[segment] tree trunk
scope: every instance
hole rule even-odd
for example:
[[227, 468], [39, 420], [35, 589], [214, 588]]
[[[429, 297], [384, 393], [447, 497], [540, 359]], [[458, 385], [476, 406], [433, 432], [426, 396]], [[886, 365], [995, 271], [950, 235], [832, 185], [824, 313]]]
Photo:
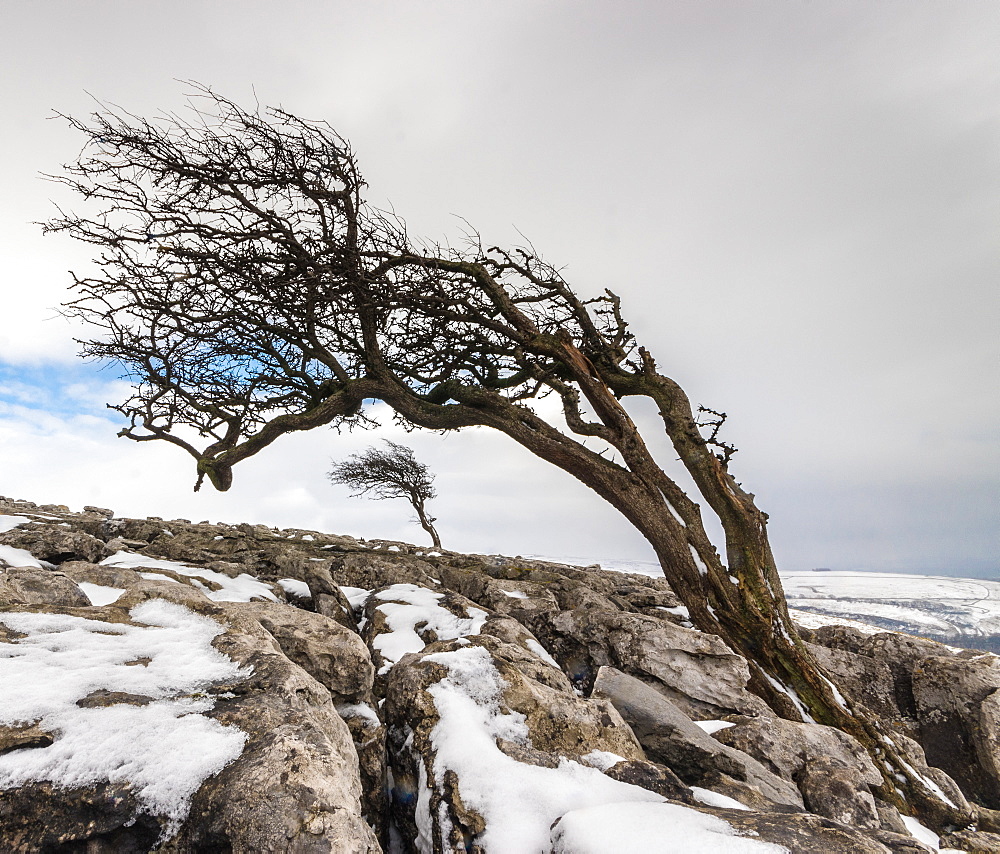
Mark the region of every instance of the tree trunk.
[[443, 548], [438, 534], [433, 525], [434, 519], [426, 513], [423, 500], [418, 498], [411, 498], [411, 502], [417, 514], [420, 525], [431, 537], [434, 548], [439, 549]]
[[[840, 693], [799, 636], [789, 616], [764, 527], [766, 516], [750, 504], [741, 514], [730, 513], [725, 522], [729, 568], [713, 553], [703, 552], [702, 543], [708, 541], [701, 523], [684, 525], [661, 493], [624, 478], [594, 477], [594, 470], [560, 465], [605, 498], [629, 519], [653, 547], [669, 584], [688, 609], [692, 621], [700, 630], [717, 635], [748, 662], [751, 677], [748, 687], [784, 718], [833, 726], [853, 736], [869, 754], [884, 780], [873, 792], [877, 798], [896, 807], [905, 815], [915, 814], [934, 828], [965, 827], [978, 818], [942, 801], [914, 771], [890, 740], [891, 736], [866, 710], [852, 706]], [[557, 460], [540, 452], [537, 445], [531, 449], [559, 465]]]
[[[833, 726], [855, 737], [868, 753], [884, 778], [873, 794], [907, 814], [916, 813], [935, 827], [970, 825], [976, 818], [942, 801], [914, 772], [877, 721], [845, 700], [801, 639], [790, 617], [766, 532], [767, 517], [734, 480], [700, 434], [686, 396], [677, 384], [655, 373], [649, 359], [650, 385], [642, 391], [657, 402], [669, 437], [706, 501], [718, 515], [725, 530], [728, 565], [723, 563], [704, 530], [699, 507], [655, 463], [636, 428], [608, 384], [595, 377], [576, 377], [608, 431], [600, 433], [621, 452], [628, 468], [614, 464], [559, 431], [524, 407], [503, 403], [484, 390], [454, 391], [458, 398], [478, 412], [479, 423], [501, 430], [533, 453], [567, 471], [618, 509], [652, 545], [667, 579], [700, 630], [717, 635], [748, 661], [751, 676], [748, 686], [784, 718]], [[475, 406], [476, 399], [488, 396], [490, 405]], [[406, 415], [418, 421], [418, 411]]]

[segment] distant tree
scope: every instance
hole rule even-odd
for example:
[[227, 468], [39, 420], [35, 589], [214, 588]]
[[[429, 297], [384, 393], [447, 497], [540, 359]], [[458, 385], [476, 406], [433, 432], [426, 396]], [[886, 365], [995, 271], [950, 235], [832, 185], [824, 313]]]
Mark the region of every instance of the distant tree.
[[[438, 431], [483, 425], [501, 431], [540, 458], [568, 472], [622, 513], [650, 543], [670, 584], [700, 630], [717, 635], [748, 660], [751, 687], [781, 716], [838, 726], [865, 745], [883, 776], [879, 799], [964, 827], [970, 816], [943, 804], [898, 752], [877, 720], [842, 697], [791, 621], [767, 535], [767, 515], [728, 470], [733, 448], [718, 438], [723, 416], [707, 409], [696, 415], [683, 388], [661, 370], [650, 351], [637, 345], [613, 292], [582, 300], [557, 269], [530, 248], [486, 248], [475, 234], [459, 249], [412, 241], [402, 220], [364, 203], [362, 178], [349, 144], [325, 123], [304, 121], [280, 109], [248, 111], [203, 87], [189, 120], [170, 114], [153, 121], [108, 108], [86, 121], [67, 120], [88, 138], [82, 153], [59, 178], [92, 205], [90, 216], [63, 212], [46, 227], [95, 245], [100, 265], [92, 276], [75, 277], [77, 296], [67, 310], [97, 326], [100, 336], [83, 343], [83, 355], [119, 364], [134, 383], [134, 392], [116, 408], [129, 422], [119, 435], [142, 442], [160, 439], [185, 450], [217, 490], [231, 487], [233, 467], [288, 433], [329, 425], [366, 425], [365, 404], [384, 401], [404, 424]], [[707, 536], [700, 507], [656, 460], [624, 404], [636, 396], [652, 402], [675, 456], [725, 533], [725, 561]], [[548, 394], [561, 402], [562, 418], [544, 418], [533, 401]], [[614, 181], [614, 158], [595, 165], [587, 180]]]
[[441, 542], [433, 523], [435, 519], [426, 513], [425, 502], [437, 496], [433, 484], [434, 477], [427, 466], [416, 459], [411, 448], [384, 439], [385, 448], [370, 447], [362, 453], [352, 455], [342, 462], [335, 463], [328, 475], [331, 482], [349, 487], [355, 496], [369, 495], [377, 499], [406, 498], [415, 510], [421, 527], [431, 536], [434, 547], [441, 548]]

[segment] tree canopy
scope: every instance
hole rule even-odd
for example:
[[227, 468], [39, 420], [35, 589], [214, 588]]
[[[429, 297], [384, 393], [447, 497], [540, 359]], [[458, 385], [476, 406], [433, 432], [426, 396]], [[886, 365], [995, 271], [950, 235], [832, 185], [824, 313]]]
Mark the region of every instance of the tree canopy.
[[[83, 343], [83, 355], [117, 363], [135, 383], [133, 396], [115, 407], [129, 422], [120, 434], [136, 441], [164, 440], [186, 450], [216, 489], [230, 488], [233, 467], [287, 433], [327, 425], [365, 425], [365, 401], [383, 400], [406, 425], [444, 431], [478, 425], [499, 429], [537, 455], [572, 474], [622, 512], [649, 540], [696, 624], [744, 647], [750, 633], [794, 637], [765, 532], [766, 517], [729, 473], [714, 430], [706, 440], [685, 393], [634, 340], [614, 292], [581, 299], [555, 267], [531, 249], [488, 247], [474, 234], [462, 248], [429, 246], [411, 239], [402, 220], [369, 206], [363, 198], [364, 183], [349, 144], [325, 123], [304, 121], [280, 109], [250, 112], [207, 89], [200, 89], [189, 116], [149, 120], [113, 110], [98, 112], [89, 123], [68, 119], [89, 141], [80, 156], [59, 178], [87, 200], [89, 214], [62, 213], [47, 228], [93, 244], [99, 249], [97, 274], [75, 278], [77, 295], [67, 310], [89, 321], [102, 334]], [[622, 402], [633, 395], [653, 399], [673, 447], [726, 531], [728, 564], [724, 564], [703, 528], [700, 507], [657, 464]], [[796, 714], [794, 702], [756, 673], [755, 689], [788, 714]], [[559, 398], [563, 424], [544, 419], [531, 402], [546, 395]], [[780, 684], [799, 678], [798, 668], [786, 665]], [[614, 459], [595, 444], [594, 438], [615, 451]]]
[[[491, 247], [474, 234], [460, 247], [428, 245], [410, 237], [403, 220], [365, 203], [365, 184], [349, 144], [326, 123], [305, 121], [280, 109], [249, 111], [203, 87], [186, 116], [167, 115], [153, 121], [108, 108], [83, 121], [68, 119], [88, 140], [80, 156], [57, 178], [84, 197], [87, 213], [63, 212], [46, 226], [96, 246], [98, 271], [75, 279], [76, 295], [67, 310], [96, 326], [97, 336], [83, 343], [83, 355], [117, 363], [134, 382], [133, 395], [115, 407], [128, 422], [121, 435], [137, 441], [166, 441], [184, 449], [216, 489], [231, 488], [233, 467], [291, 431], [366, 424], [365, 404], [383, 400], [406, 426], [445, 431], [483, 425], [500, 431], [598, 493], [635, 525], [655, 550], [665, 575], [700, 629], [717, 634], [748, 659], [751, 688], [786, 718], [830, 723], [854, 734], [887, 769], [881, 797], [902, 804], [897, 777], [906, 780], [907, 798], [933, 799], [923, 783], [890, 755], [876, 723], [845, 701], [799, 637], [788, 613], [767, 534], [767, 516], [728, 471], [733, 448], [718, 437], [723, 414], [693, 409], [685, 392], [634, 339], [614, 292], [580, 298], [558, 270], [532, 249]], [[706, 535], [701, 508], [657, 462], [624, 405], [634, 396], [652, 400], [669, 444], [725, 532], [725, 560]], [[545, 419], [532, 401], [550, 395], [561, 403], [562, 419]]]
[[426, 465], [416, 459], [412, 449], [389, 440], [383, 440], [384, 447], [373, 446], [360, 453], [350, 455], [347, 459], [334, 464], [328, 475], [331, 483], [348, 486], [356, 497], [368, 495], [377, 499], [405, 498], [415, 510], [421, 527], [431, 536], [435, 548], [441, 548], [440, 538], [433, 524], [436, 520], [427, 513], [425, 503], [437, 496], [433, 485], [434, 477]]

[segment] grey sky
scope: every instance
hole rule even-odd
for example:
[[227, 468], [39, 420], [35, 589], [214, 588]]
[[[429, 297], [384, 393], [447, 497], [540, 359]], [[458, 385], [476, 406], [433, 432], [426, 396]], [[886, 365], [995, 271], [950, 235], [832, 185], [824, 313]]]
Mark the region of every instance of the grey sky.
[[[421, 539], [404, 506], [350, 501], [321, 478], [327, 461], [373, 441], [370, 435], [295, 437], [239, 469], [231, 494], [191, 496], [192, 465], [173, 451], [117, 441], [102, 409], [110, 377], [80, 371], [68, 327], [45, 309], [65, 299], [66, 268], [83, 266], [87, 255], [61, 238], [42, 238], [30, 221], [47, 218], [61, 191], [35, 177], [74, 157], [80, 143], [50, 112], [82, 114], [93, 108], [87, 92], [141, 114], [183, 107], [184, 79], [199, 80], [238, 100], [275, 104], [332, 123], [353, 142], [376, 204], [391, 202], [417, 235], [458, 241], [466, 218], [491, 242], [530, 241], [584, 293], [616, 289], [639, 338], [696, 401], [729, 412], [728, 436], [741, 448], [732, 469], [770, 514], [779, 565], [993, 574], [1000, 572], [998, 269], [1000, 210], [1000, 6], [995, 2], [400, 2], [142, 2], [4, 2], [0, 84], [5, 114], [0, 156], [0, 493], [36, 500], [107, 504], [120, 512], [319, 526], [346, 533]], [[501, 436], [431, 436], [406, 438], [439, 473], [437, 511], [446, 546], [494, 551], [633, 557], [647, 555], [642, 539], [567, 476], [537, 463]]]

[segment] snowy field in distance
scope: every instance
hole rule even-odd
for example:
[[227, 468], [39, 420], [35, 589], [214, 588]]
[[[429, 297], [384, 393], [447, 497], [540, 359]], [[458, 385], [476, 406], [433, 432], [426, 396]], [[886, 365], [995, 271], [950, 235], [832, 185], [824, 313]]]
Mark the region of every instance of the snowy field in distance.
[[1000, 582], [978, 579], [880, 573], [812, 571], [781, 573], [789, 607], [816, 613], [850, 617], [888, 629], [940, 636], [986, 637], [1000, 635]]

